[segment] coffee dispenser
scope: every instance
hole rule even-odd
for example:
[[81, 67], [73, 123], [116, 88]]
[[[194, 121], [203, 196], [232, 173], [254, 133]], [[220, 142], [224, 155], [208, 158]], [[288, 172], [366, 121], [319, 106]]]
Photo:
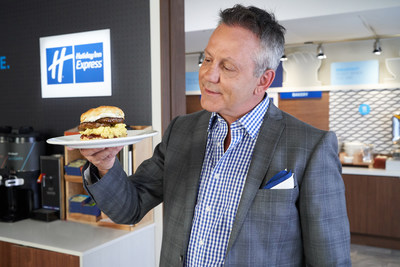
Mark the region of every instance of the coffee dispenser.
[[394, 113], [392, 119], [392, 132], [393, 138], [392, 140], [395, 145], [399, 145], [400, 147], [400, 112], [398, 113]]
[[0, 128], [0, 219], [4, 217], [8, 212], [9, 207], [8, 202], [8, 191], [6, 190], [5, 183], [7, 176], [8, 178], [8, 172], [9, 174], [7, 167], [8, 160], [9, 142], [8, 138], [11, 133], [11, 127], [5, 126], [1, 127]]
[[0, 175], [6, 174], [7, 172], [8, 155], [9, 147], [9, 137], [13, 129], [9, 126], [3, 126], [1, 127], [0, 128]]
[[41, 199], [40, 186], [37, 182], [40, 172], [40, 156], [44, 154], [45, 144], [39, 133], [33, 131], [33, 127], [22, 127], [17, 130], [13, 130], [9, 133], [2, 133], [0, 140], [0, 163], [0, 189], [1, 193], [0, 206], [0, 220], [5, 221], [14, 221], [30, 217], [32, 210], [40, 208], [41, 204]]

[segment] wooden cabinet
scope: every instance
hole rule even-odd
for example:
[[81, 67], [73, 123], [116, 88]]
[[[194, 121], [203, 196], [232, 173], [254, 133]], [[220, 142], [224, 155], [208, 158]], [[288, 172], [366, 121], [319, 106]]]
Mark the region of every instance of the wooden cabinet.
[[7, 267], [11, 266], [11, 244], [9, 243], [0, 241], [0, 267]]
[[368, 184], [368, 204], [367, 221], [369, 222], [367, 230], [369, 234], [389, 237], [400, 238], [400, 179], [393, 177], [370, 177]]
[[343, 175], [343, 179], [345, 184], [346, 196], [347, 210], [350, 223], [351, 232], [356, 233], [367, 233], [367, 214], [368, 210], [367, 197], [368, 199], [367, 193], [368, 189], [367, 185], [368, 177], [364, 176], [350, 175]]
[[344, 174], [343, 177], [346, 189], [347, 210], [350, 223], [350, 230], [352, 234], [352, 242], [371, 245], [400, 249], [400, 179], [396, 177], [357, 175], [352, 175]]
[[78, 256], [75, 256], [51, 251], [40, 249], [0, 241], [0, 252], [1, 250], [0, 265], [2, 267], [52, 267], [56, 266], [61, 267], [79, 267], [80, 265]]

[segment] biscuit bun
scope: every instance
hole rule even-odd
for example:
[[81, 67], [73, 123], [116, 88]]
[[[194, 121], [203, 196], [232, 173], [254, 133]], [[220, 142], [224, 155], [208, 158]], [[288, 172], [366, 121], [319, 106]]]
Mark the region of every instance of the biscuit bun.
[[124, 112], [120, 108], [112, 106], [102, 106], [90, 109], [82, 114], [80, 118], [80, 125], [78, 126], [81, 136], [81, 140], [107, 139], [110, 138], [124, 137], [128, 135], [127, 134], [126, 126], [124, 122]]
[[87, 122], [94, 122], [99, 119], [102, 118], [108, 117], [113, 118], [120, 118], [124, 119], [125, 116], [123, 111], [119, 108], [114, 106], [101, 106], [99, 107], [90, 109], [82, 114], [80, 118], [80, 123]]

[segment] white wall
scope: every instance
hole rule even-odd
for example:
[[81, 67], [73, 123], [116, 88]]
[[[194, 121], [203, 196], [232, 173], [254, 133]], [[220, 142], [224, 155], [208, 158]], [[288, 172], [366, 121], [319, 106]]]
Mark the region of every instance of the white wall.
[[[380, 69], [379, 78], [379, 83], [385, 83], [385, 78], [391, 77], [390, 73], [387, 70], [385, 64], [385, 58], [391, 58], [400, 57], [400, 38], [395, 38], [393, 39], [385, 39], [381, 40], [381, 44], [382, 52], [380, 56], [378, 56], [372, 53], [373, 49], [374, 40], [358, 41], [353, 42], [335, 43], [327, 44], [323, 45], [324, 51], [327, 57], [324, 61], [323, 59], [318, 75], [319, 79], [322, 83], [322, 85], [330, 85], [330, 67], [331, 63], [336, 62], [362, 61], [369, 60], [379, 60]], [[286, 53], [287, 55], [291, 53], [304, 51], [308, 51], [313, 53], [317, 52], [317, 45], [309, 45], [298, 47], [286, 48]], [[284, 74], [284, 80], [285, 78], [285, 72]]]
[[[385, 83], [385, 78], [392, 77], [386, 68], [385, 61], [386, 58], [391, 58], [400, 57], [400, 38], [396, 38], [392, 39], [382, 39], [381, 41], [382, 54], [378, 56], [372, 53], [373, 49], [374, 40], [357, 41], [351, 42], [335, 43], [323, 44], [324, 51], [327, 57], [322, 63], [318, 75], [319, 80], [322, 82], [322, 85], [330, 85], [330, 67], [331, 63], [336, 62], [361, 61], [370, 60], [379, 60], [380, 69], [379, 78], [380, 83]], [[186, 55], [186, 71], [189, 72], [198, 71], [198, 60], [199, 54], [192, 54], [190, 55]], [[293, 47], [289, 47], [285, 49], [286, 55], [291, 53], [308, 51], [307, 52], [317, 53], [317, 45], [303, 45], [305, 46]], [[284, 81], [285, 79], [285, 72], [284, 74]]]
[[300, 1], [294, 0], [244, 0], [240, 1], [234, 0], [225, 0], [221, 1], [209, 0], [185, 0], [185, 32], [198, 31], [212, 29], [217, 25], [218, 17], [218, 11], [232, 6], [239, 3], [246, 6], [251, 5], [257, 6], [274, 12], [276, 16], [280, 21], [306, 18], [320, 16], [325, 16], [348, 13], [395, 7], [399, 4], [398, 0], [347, 0], [324, 1], [318, 0], [304, 0]]

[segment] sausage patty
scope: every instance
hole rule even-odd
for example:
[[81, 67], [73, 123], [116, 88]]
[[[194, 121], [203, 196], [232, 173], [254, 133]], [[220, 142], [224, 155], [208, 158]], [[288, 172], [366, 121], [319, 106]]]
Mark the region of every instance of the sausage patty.
[[80, 131], [84, 131], [86, 129], [92, 129], [97, 128], [102, 126], [106, 127], [107, 126], [112, 126], [119, 123], [124, 123], [124, 119], [122, 118], [115, 118], [105, 117], [107, 118], [102, 118], [97, 120], [94, 122], [86, 122], [82, 123], [78, 126], [78, 130]]

